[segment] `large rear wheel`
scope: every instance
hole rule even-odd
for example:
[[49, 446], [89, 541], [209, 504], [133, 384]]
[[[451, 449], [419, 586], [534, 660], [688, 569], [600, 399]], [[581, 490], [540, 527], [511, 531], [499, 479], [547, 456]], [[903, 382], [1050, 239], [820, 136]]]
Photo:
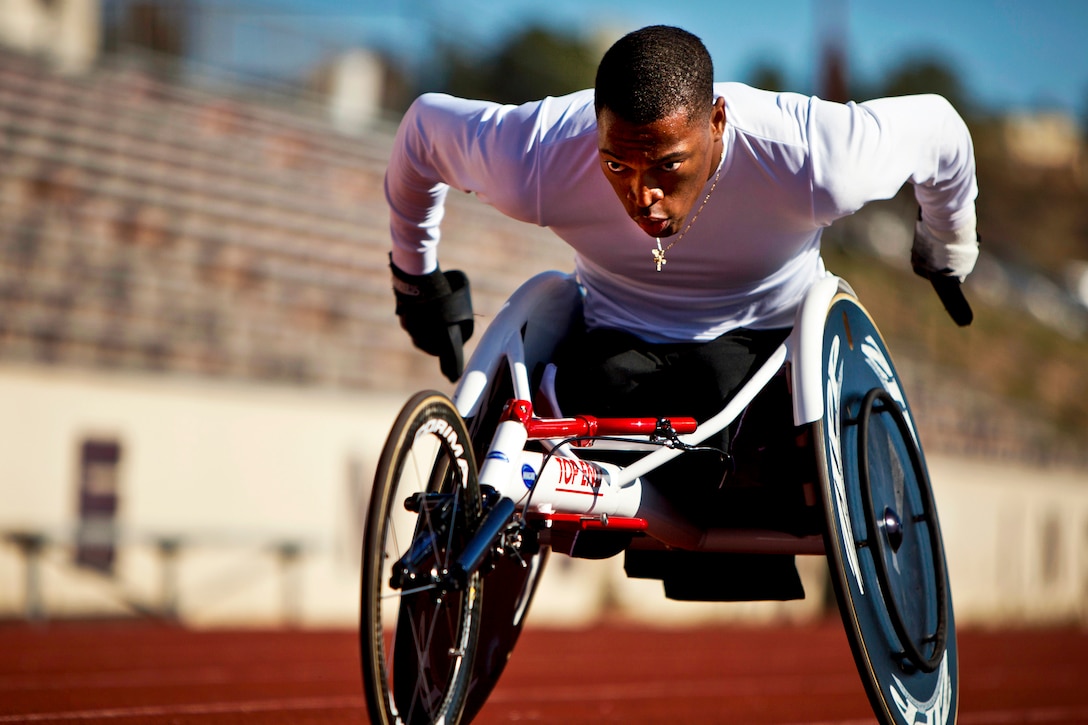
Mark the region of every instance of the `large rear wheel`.
[[815, 438], [826, 521], [825, 548], [840, 611], [861, 678], [879, 722], [889, 725], [912, 725], [918, 722], [943, 725], [955, 722], [958, 704], [958, 665], [953, 611], [943, 545], [930, 481], [909, 406], [881, 336], [869, 316], [853, 297], [839, 294], [832, 303], [825, 322], [823, 360], [825, 402], [823, 419], [815, 424]]

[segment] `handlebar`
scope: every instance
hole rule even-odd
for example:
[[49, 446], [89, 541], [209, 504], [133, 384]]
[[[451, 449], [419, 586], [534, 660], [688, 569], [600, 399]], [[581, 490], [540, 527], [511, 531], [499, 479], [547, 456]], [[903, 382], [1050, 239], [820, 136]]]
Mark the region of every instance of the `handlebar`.
[[664, 418], [600, 418], [584, 415], [568, 418], [533, 418], [533, 407], [531, 401], [512, 399], [507, 402], [499, 420], [518, 422], [524, 426], [529, 439], [535, 440], [560, 437], [646, 435], [660, 435], [671, 436], [694, 433], [699, 425], [696, 419], [688, 417]]
[[958, 326], [963, 327], [970, 325], [973, 320], [973, 311], [962, 290], [962, 286], [959, 279], [952, 277], [934, 275], [930, 277], [930, 281], [935, 291], [949, 315]]
[[598, 418], [591, 416], [578, 416], [573, 418], [549, 419], [532, 418], [525, 421], [526, 428], [530, 439], [539, 439], [584, 436], [610, 436], [666, 434], [672, 435], [694, 433], [698, 425], [694, 418], [682, 417], [668, 419], [646, 418]]

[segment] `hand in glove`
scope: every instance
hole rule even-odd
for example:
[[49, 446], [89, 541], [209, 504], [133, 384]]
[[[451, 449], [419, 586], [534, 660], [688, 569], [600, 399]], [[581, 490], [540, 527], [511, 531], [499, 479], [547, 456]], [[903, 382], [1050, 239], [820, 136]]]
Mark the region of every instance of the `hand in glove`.
[[911, 257], [912, 267], [917, 274], [927, 279], [944, 276], [954, 278], [962, 282], [973, 269], [979, 254], [978, 237], [973, 225], [953, 231], [935, 231], [919, 218], [916, 225]]
[[919, 215], [912, 249], [911, 262], [915, 273], [929, 280], [952, 319], [960, 326], [970, 325], [973, 320], [973, 312], [960, 287], [962, 282], [973, 269], [979, 254], [978, 237], [973, 225], [950, 232], [936, 232], [928, 227]]
[[439, 270], [423, 275], [410, 275], [391, 263], [396, 310], [402, 328], [407, 331], [416, 347], [429, 354], [439, 357], [441, 372], [452, 382], [456, 382], [463, 373], [463, 345], [473, 334], [473, 315], [468, 277], [463, 272], [455, 270], [443, 273]]

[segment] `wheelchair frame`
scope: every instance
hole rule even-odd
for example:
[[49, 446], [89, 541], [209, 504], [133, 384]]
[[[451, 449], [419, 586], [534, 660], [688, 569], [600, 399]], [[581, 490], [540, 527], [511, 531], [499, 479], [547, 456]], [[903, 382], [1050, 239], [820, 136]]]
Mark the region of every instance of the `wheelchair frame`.
[[[880, 334], [844, 279], [828, 276], [813, 285], [799, 308], [791, 334], [717, 415], [705, 421], [539, 416], [534, 408], [555, 408], [540, 371], [581, 311], [581, 291], [571, 275], [550, 271], [533, 277], [513, 294], [482, 336], [446, 411], [439, 394], [419, 394], [406, 406], [380, 464], [365, 543], [360, 639], [368, 704], [373, 722], [452, 722], [470, 718], [482, 707], [515, 644], [547, 554], [558, 533], [576, 537], [583, 531], [627, 532], [663, 548], [687, 551], [827, 556], [840, 611], [867, 694], [879, 720], [884, 723], [953, 722], [957, 704], [957, 662], [951, 602], [935, 506], [911, 413]], [[794, 423], [813, 433], [825, 528], [819, 535], [797, 535], [775, 530], [699, 526], [678, 512], [645, 476], [730, 425], [784, 369], [790, 381]], [[452, 456], [448, 437], [438, 445], [456, 463], [433, 467], [411, 504], [419, 515], [408, 551], [394, 557], [383, 549], [396, 503], [380, 492], [402, 474], [401, 452], [428, 429], [438, 427], [474, 454]], [[400, 628], [392, 644], [383, 629], [382, 602], [397, 600], [397, 615], [419, 626], [435, 608], [458, 609], [457, 624], [433, 654], [413, 643], [414, 654]], [[644, 452], [634, 463], [621, 465], [593, 459], [585, 453], [604, 448]], [[868, 452], [870, 439], [878, 439], [873, 454], [887, 470], [872, 468]], [[388, 660], [407, 657], [411, 663], [395, 674]], [[477, 649], [492, 653], [485, 662], [474, 657]], [[899, 574], [900, 558], [914, 567]], [[460, 513], [431, 514], [445, 507]]]

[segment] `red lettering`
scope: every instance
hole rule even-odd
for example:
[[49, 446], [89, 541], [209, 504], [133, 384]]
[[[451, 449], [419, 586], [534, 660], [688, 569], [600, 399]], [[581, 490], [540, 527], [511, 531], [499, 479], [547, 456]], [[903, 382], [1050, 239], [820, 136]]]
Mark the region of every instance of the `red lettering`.
[[572, 486], [597, 490], [603, 481], [602, 471], [591, 462], [564, 458], [555, 458], [558, 468], [557, 475], [558, 485]]
[[575, 474], [576, 470], [574, 462], [568, 459], [562, 458], [558, 459], [559, 467], [559, 477], [560, 483], [567, 485], [573, 484]]

